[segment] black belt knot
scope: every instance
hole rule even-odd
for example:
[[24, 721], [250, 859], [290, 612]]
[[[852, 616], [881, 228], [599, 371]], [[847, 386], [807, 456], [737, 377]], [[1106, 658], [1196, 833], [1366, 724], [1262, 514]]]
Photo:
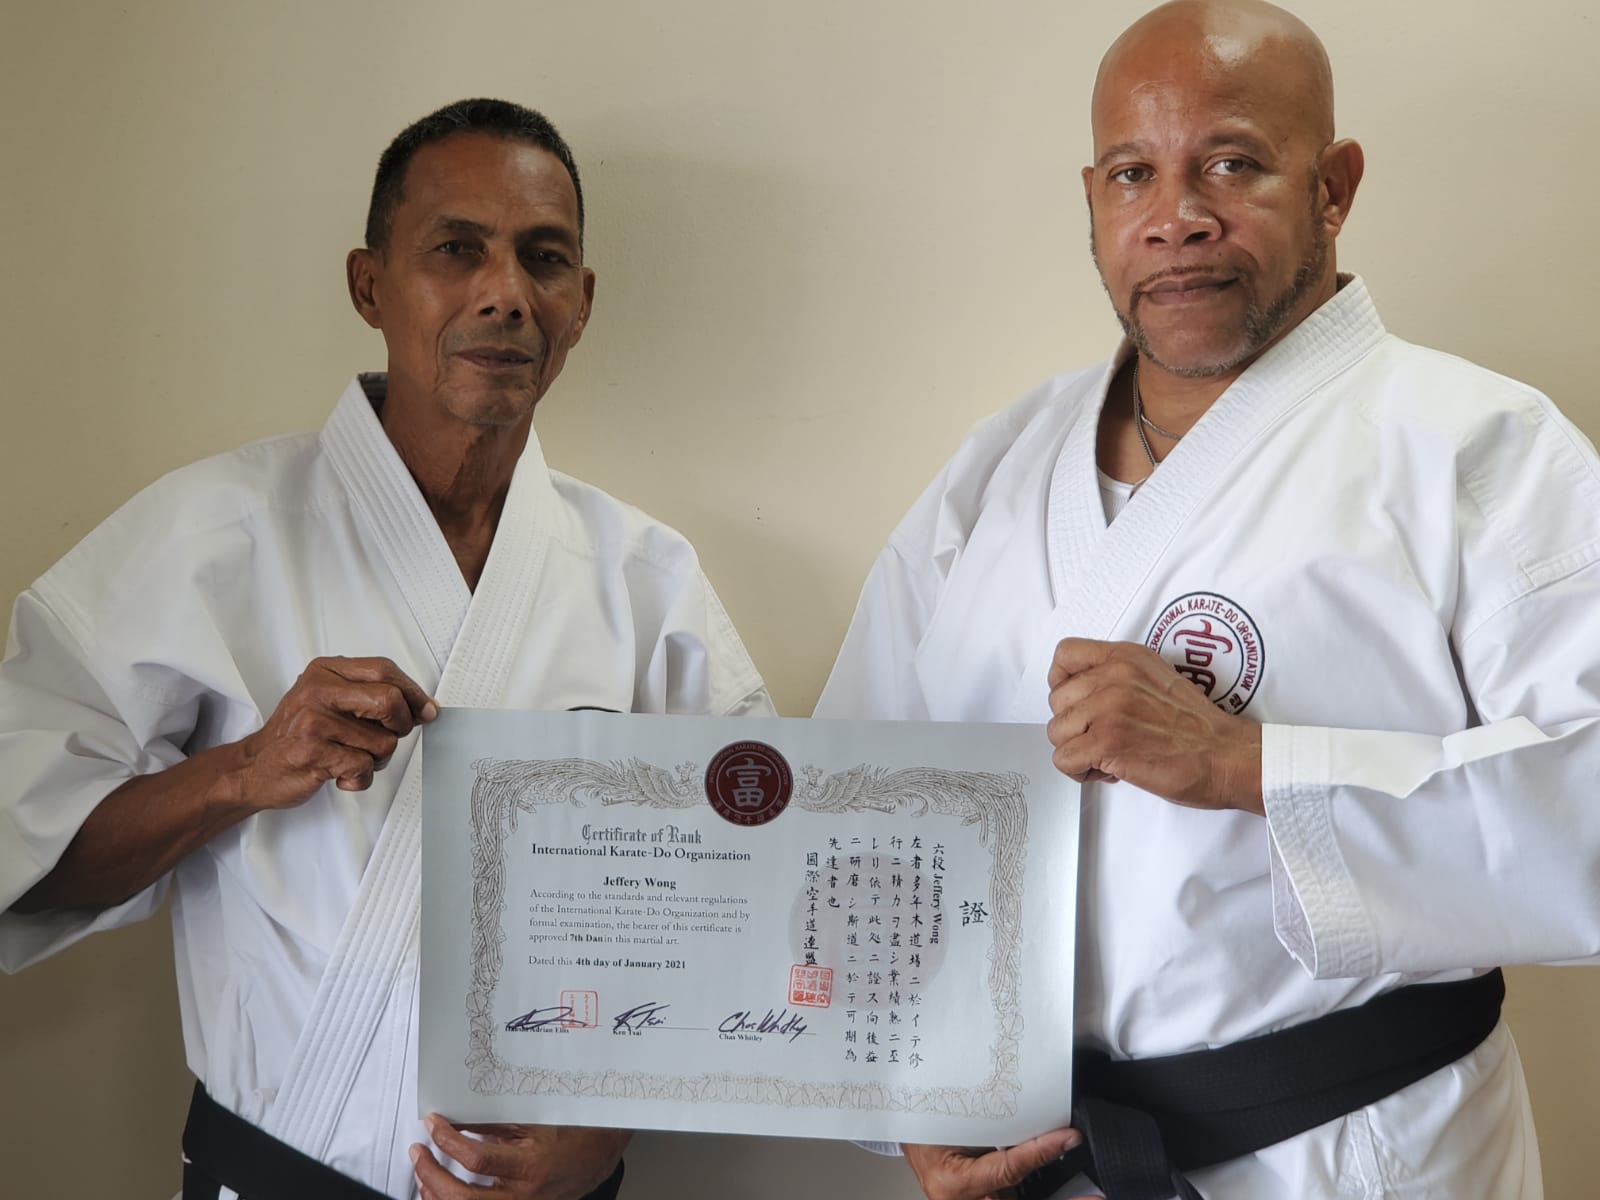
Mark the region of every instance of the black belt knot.
[[[183, 1136], [184, 1163], [182, 1200], [217, 1200], [222, 1186], [228, 1186], [244, 1200], [390, 1200], [385, 1194], [346, 1176], [326, 1164], [277, 1139], [216, 1102], [197, 1081]], [[625, 1169], [620, 1161], [611, 1177], [584, 1200], [616, 1200]]]
[[1023, 1200], [1043, 1200], [1080, 1173], [1092, 1178], [1109, 1200], [1203, 1200], [1183, 1173], [1236, 1159], [1372, 1104], [1472, 1052], [1498, 1025], [1505, 989], [1499, 969], [1477, 977], [1452, 983], [1414, 985], [1383, 993], [1360, 1007], [1337, 1011], [1292, 1027], [1218, 1048], [1156, 1058], [1117, 1062], [1098, 1050], [1079, 1048], [1074, 1052], [1073, 1123], [1085, 1139], [1078, 1148], [1028, 1178], [1018, 1191]]

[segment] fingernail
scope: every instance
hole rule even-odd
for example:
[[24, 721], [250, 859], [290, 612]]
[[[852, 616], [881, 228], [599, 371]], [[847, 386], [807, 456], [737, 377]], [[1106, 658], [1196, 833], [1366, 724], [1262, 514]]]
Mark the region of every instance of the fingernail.
[[419, 1144], [413, 1143], [408, 1150], [408, 1156], [414, 1168], [417, 1165], [423, 1152], [423, 1147]]
[[436, 702], [430, 699], [425, 704], [421, 712], [421, 717], [423, 721], [432, 721], [437, 715], [439, 710]]

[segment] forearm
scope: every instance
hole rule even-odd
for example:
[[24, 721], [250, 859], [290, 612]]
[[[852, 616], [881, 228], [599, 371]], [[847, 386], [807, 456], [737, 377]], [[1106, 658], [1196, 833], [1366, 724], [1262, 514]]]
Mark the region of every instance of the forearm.
[[86, 819], [55, 867], [12, 905], [12, 911], [26, 914], [55, 909], [100, 909], [122, 903], [159, 880], [189, 854], [258, 810], [242, 783], [245, 753], [240, 742], [204, 751], [165, 770], [131, 778], [107, 795]]

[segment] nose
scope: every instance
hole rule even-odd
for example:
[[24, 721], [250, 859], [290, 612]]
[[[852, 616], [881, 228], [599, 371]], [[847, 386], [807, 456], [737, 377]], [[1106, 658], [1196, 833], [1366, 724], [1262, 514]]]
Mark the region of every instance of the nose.
[[1155, 189], [1145, 232], [1146, 241], [1175, 247], [1216, 240], [1221, 234], [1220, 221], [1189, 178], [1182, 176], [1170, 176]]
[[517, 255], [511, 252], [493, 252], [485, 256], [479, 275], [478, 315], [513, 323], [526, 319], [530, 315], [529, 280]]

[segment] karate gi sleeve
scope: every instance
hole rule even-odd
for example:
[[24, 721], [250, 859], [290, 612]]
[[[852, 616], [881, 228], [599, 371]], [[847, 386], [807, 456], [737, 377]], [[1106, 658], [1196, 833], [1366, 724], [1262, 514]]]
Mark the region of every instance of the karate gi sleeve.
[[1460, 472], [1475, 534], [1462, 540], [1462, 614], [1452, 638], [1461, 686], [1477, 719], [1473, 726], [1443, 737], [1392, 731], [1269, 725], [1263, 731], [1263, 786], [1270, 833], [1274, 918], [1281, 942], [1315, 978], [1357, 977], [1527, 963], [1600, 961], [1600, 468], [1589, 446], [1550, 409], [1493, 432], [1504, 451], [1464, 454]]
[[928, 721], [934, 707], [941, 707], [941, 719], [953, 719], [940, 703], [936, 683], [919, 675], [919, 656], [949, 581], [967, 552], [970, 540], [984, 512], [1001, 465], [1035, 417], [1062, 391], [1063, 381], [1049, 380], [1012, 407], [978, 421], [948, 463], [938, 472], [901, 519], [869, 571], [840, 651], [812, 715], [818, 718]]
[[161, 701], [157, 679], [143, 676], [136, 665], [113, 674], [85, 648], [81, 631], [34, 590], [17, 599], [8, 636], [6, 657], [0, 664], [0, 969], [16, 972], [96, 931], [145, 919], [159, 908], [167, 886], [164, 880], [115, 907], [101, 911], [58, 911], [28, 916], [4, 911], [54, 867], [87, 816], [108, 793], [133, 776], [165, 769], [183, 759], [178, 743], [192, 727], [192, 715]]
[[636, 618], [645, 615], [645, 628], [635, 632], [638, 645], [648, 651], [636, 666], [633, 711], [756, 717], [776, 715], [769, 692], [719, 597], [701, 569], [692, 549], [677, 534], [671, 534], [666, 553], [647, 558], [648, 567], [633, 593]]
[[875, 562], [862, 589], [858, 605], [830, 675], [812, 714], [816, 718], [930, 720], [928, 707], [915, 671], [916, 650], [931, 613], [930, 585], [913, 566], [913, 560], [891, 541]]

